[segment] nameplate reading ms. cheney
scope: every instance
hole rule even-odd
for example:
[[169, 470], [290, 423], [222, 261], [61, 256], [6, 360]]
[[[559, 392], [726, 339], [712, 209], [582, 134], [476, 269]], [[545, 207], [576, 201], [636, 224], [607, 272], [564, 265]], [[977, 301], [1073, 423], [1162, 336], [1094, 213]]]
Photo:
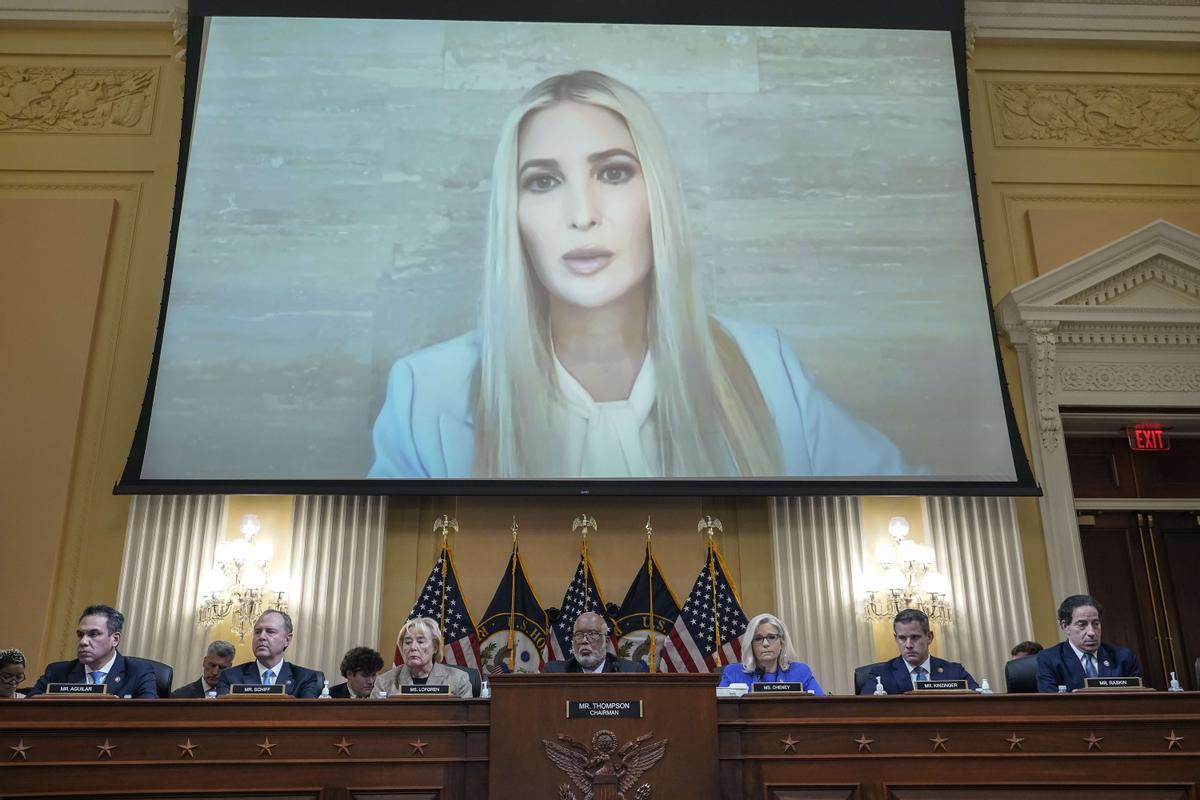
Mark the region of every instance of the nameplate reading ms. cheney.
[[642, 700], [604, 700], [602, 701], [567, 701], [567, 719], [610, 717], [629, 718], [639, 718], [643, 717]]
[[107, 694], [107, 684], [48, 683], [46, 691], [46, 694], [53, 695], [102, 695]]
[[806, 694], [807, 692], [802, 682], [759, 682], [751, 685], [751, 693], [772, 693], [776, 692], [799, 693]]
[[408, 684], [400, 686], [400, 695], [449, 695], [449, 685], [425, 684], [427, 685]]
[[259, 684], [231, 684], [230, 689], [229, 696], [281, 696], [285, 694], [285, 684], [271, 684], [267, 685]]

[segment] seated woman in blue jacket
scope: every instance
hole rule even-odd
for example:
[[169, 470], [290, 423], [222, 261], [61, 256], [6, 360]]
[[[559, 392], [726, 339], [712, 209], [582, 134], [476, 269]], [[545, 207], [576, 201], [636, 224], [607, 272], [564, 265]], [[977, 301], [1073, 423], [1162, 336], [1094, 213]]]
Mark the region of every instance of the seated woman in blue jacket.
[[644, 99], [624, 83], [593, 71], [548, 78], [529, 92], [504, 122], [494, 164], [480, 314], [477, 329], [400, 358], [390, 372], [386, 399], [373, 428], [375, 460], [368, 475], [378, 478], [514, 478], [763, 476], [876, 476], [918, 473], [883, 434], [840, 407], [814, 383], [780, 332], [771, 326], [710, 315], [698, 285], [683, 190], [663, 132]]
[[742, 662], [729, 665], [724, 669], [719, 686], [727, 686], [737, 683], [749, 685], [758, 682], [789, 682], [802, 684], [804, 689], [818, 696], [825, 694], [808, 665], [797, 660], [790, 635], [784, 623], [774, 615], [765, 612], [750, 620], [741, 642]]

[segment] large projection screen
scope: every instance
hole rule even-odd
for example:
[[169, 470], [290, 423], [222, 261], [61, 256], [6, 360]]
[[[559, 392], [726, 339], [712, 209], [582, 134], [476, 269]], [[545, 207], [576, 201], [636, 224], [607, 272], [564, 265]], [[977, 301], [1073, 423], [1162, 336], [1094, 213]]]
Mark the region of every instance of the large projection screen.
[[1015, 429], [999, 364], [981, 254], [964, 119], [962, 11], [940, 1], [915, 4], [909, 18], [895, 10], [809, 24], [800, 12], [670, 11], [670, 2], [649, 20], [618, 4], [599, 17], [577, 9], [567, 16], [522, 6], [520, 20], [403, 6], [409, 17], [453, 13], [465, 19], [278, 16], [276, 7], [193, 2], [184, 140], [163, 314], [145, 406], [120, 491], [533, 492], [1030, 493], [1036, 490]]

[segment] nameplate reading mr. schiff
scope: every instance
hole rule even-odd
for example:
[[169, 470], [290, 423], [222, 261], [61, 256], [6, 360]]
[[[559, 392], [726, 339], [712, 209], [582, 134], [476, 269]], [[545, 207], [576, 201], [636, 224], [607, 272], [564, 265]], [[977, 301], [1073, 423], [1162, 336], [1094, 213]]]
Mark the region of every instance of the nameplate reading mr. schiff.
[[610, 717], [631, 718], [639, 718], [643, 717], [642, 700], [605, 700], [601, 701], [567, 701], [567, 719]]
[[802, 682], [759, 682], [751, 685], [751, 693], [795, 693], [808, 694]]
[[408, 684], [400, 686], [400, 695], [448, 695], [450, 686], [446, 685], [427, 684], [427, 685]]
[[914, 685], [917, 691], [969, 691], [966, 679], [959, 679], [957, 680], [943, 680], [917, 681]]
[[229, 696], [253, 697], [266, 696], [281, 696], [285, 695], [285, 684], [272, 684], [268, 685], [258, 684], [231, 684]]
[[98, 684], [66, 683], [49, 683], [45, 693], [48, 695], [65, 695], [69, 696], [82, 695], [103, 695], [107, 694], [107, 685], [102, 683]]
[[1093, 678], [1089, 677], [1085, 679], [1085, 689], [1144, 689], [1142, 679], [1138, 677], [1099, 677]]

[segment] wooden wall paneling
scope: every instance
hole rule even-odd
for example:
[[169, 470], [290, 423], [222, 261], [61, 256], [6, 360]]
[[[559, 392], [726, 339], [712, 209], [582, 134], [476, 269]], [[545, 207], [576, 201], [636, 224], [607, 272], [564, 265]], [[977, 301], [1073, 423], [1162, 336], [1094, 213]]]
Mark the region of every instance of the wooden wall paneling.
[[1200, 517], [1193, 513], [1167, 512], [1155, 512], [1149, 515], [1155, 549], [1153, 553], [1155, 577], [1161, 581], [1166, 620], [1169, 627], [1173, 657], [1169, 666], [1186, 690], [1199, 690], [1193, 668], [1200, 655], [1200, 604], [1195, 602], [1196, 587], [1193, 582], [1200, 573]]

